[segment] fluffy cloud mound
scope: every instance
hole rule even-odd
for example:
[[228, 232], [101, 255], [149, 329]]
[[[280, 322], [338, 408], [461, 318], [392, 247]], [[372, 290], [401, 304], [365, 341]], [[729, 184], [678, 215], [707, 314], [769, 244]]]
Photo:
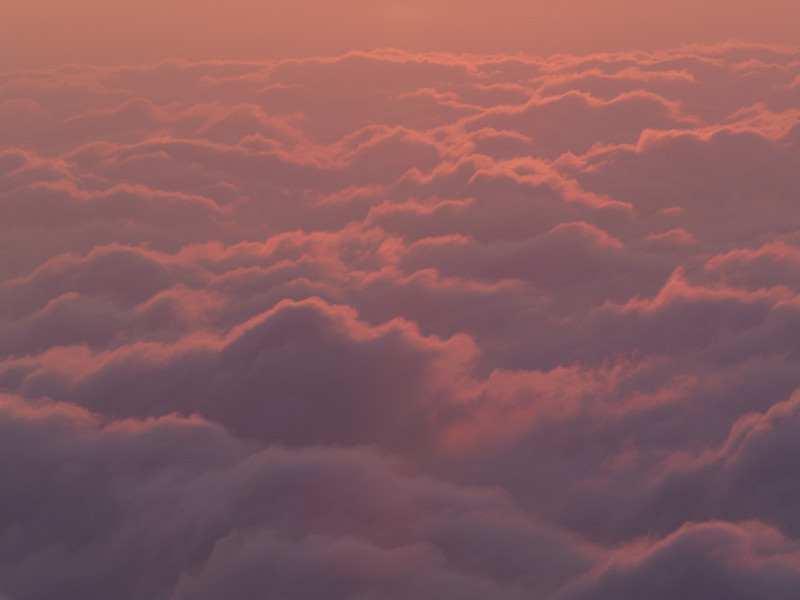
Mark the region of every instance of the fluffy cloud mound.
[[800, 433], [800, 275], [800, 53], [790, 48], [725, 44], [664, 52], [550, 57], [417, 54], [394, 50], [272, 62], [163, 62], [152, 66], [104, 68], [77, 65], [0, 75], [0, 446], [1, 598], [163, 599], [206, 598], [482, 598], [564, 600], [603, 598], [793, 598], [800, 583], [797, 446]]

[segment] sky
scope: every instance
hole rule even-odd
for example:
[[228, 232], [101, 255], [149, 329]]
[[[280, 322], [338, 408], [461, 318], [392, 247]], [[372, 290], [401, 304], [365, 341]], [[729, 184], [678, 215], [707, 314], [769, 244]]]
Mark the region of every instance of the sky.
[[340, 54], [354, 49], [369, 50], [390, 46], [415, 51], [445, 51], [461, 53], [523, 52], [542, 55], [607, 51], [653, 50], [694, 43], [716, 43], [734, 39], [752, 42], [796, 44], [800, 7], [794, 0], [674, 0], [670, 2], [651, 0], [528, 0], [417, 0], [376, 2], [372, 0], [271, 0], [116, 0], [3, 0], [3, 18], [0, 23], [0, 69], [54, 67], [70, 62], [111, 65], [151, 63], [164, 58], [257, 60], [303, 56]]
[[0, 600], [219, 600], [472, 600], [666, 600], [696, 598], [795, 600], [800, 584], [800, 351], [800, 50], [793, 3], [629, 2], [494, 3], [256, 2], [6, 2], [0, 25], [0, 542]]

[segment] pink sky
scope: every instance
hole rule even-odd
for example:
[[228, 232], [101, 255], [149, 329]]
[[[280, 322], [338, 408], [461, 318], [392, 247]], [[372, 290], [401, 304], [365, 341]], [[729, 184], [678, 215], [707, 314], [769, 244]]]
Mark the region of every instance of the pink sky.
[[526, 52], [539, 54], [658, 49], [689, 43], [714, 43], [733, 38], [743, 41], [796, 44], [800, 7], [794, 0], [676, 0], [669, 2], [630, 0], [500, 0], [493, 2], [470, 0], [416, 0], [401, 2], [282, 0], [267, 2], [252, 0], [120, 0], [112, 3], [99, 0], [5, 0], [0, 30], [0, 69], [53, 66], [67, 62], [102, 63], [146, 63], [168, 57], [196, 59], [257, 59], [318, 54], [336, 54], [350, 50], [392, 46], [416, 50], [441, 50], [461, 52]]
[[800, 582], [800, 120], [800, 62], [795, 4], [597, 2], [400, 4], [212, 1], [66, 2], [6, 0], [0, 26], [0, 530], [0, 600], [420, 600], [673, 600], [687, 598], [796, 600]]

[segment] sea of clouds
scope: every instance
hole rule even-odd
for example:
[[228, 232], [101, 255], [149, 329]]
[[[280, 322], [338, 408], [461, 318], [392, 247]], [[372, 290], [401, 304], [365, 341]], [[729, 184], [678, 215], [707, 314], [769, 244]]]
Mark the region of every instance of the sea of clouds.
[[678, 598], [795, 600], [800, 586], [800, 159], [800, 49], [729, 44], [664, 52], [550, 57], [417, 54], [393, 50], [274, 62], [167, 62], [139, 67], [76, 66], [0, 74], [0, 594], [1, 600], [406, 599], [674, 600]]

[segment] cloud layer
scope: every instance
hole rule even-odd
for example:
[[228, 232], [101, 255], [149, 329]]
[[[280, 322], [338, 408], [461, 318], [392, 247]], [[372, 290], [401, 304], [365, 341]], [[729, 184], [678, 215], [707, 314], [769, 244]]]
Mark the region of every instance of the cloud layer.
[[800, 53], [788, 48], [731, 44], [663, 52], [551, 57], [418, 54], [394, 50], [272, 62], [162, 62], [148, 67], [68, 67], [0, 75], [0, 386], [1, 598], [15, 600], [46, 598], [479, 598], [567, 600], [602, 598], [793, 598], [800, 583], [797, 446], [800, 432], [800, 212]]

